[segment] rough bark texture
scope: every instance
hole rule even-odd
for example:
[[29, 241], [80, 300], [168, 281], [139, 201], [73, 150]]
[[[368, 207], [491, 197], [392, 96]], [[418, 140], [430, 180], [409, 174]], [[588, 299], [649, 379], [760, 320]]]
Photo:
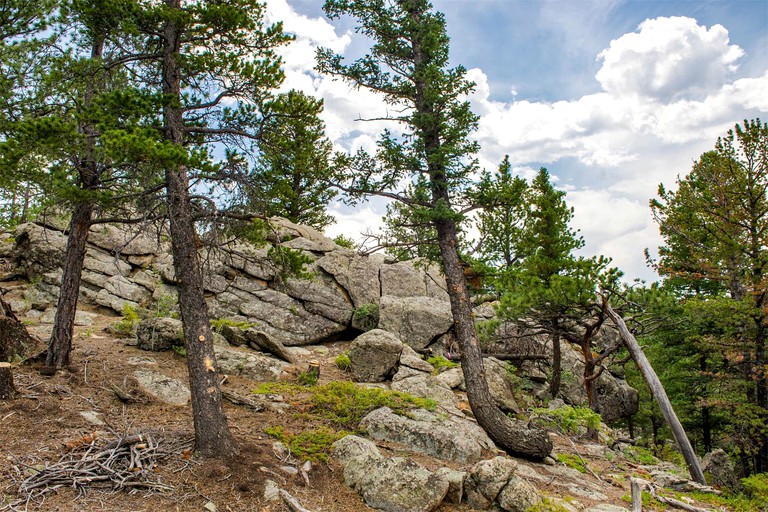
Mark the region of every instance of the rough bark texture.
[[0, 362], [0, 400], [6, 400], [15, 398], [18, 394], [14, 384], [11, 364], [4, 362]]
[[6, 304], [0, 296], [0, 362], [5, 362], [24, 355], [27, 349], [33, 345], [33, 341], [22, 323], [16, 317], [7, 303]]
[[556, 320], [553, 321], [554, 330], [552, 337], [553, 354], [552, 359], [552, 379], [550, 385], [550, 393], [553, 398], [557, 396], [560, 390], [561, 385], [562, 371], [561, 367], [562, 365], [562, 358], [560, 342], [560, 335]]
[[539, 428], [530, 428], [526, 425], [505, 415], [494, 403], [489, 391], [482, 360], [482, 356], [472, 316], [470, 298], [456, 247], [456, 229], [453, 221], [441, 221], [436, 223], [439, 242], [454, 321], [454, 331], [462, 351], [462, 367], [471, 408], [478, 422], [486, 431], [491, 439], [500, 447], [512, 454], [532, 459], [543, 459], [551, 453], [553, 446], [547, 432]]
[[[195, 434], [195, 448], [202, 456], [217, 457], [231, 456], [238, 451], [228, 427], [227, 419], [224, 413], [215, 356], [213, 348], [213, 337], [208, 316], [208, 308], [204, 298], [203, 279], [197, 249], [195, 228], [192, 216], [188, 187], [189, 183], [186, 166], [178, 164], [166, 167], [166, 181], [173, 255], [175, 273], [178, 279], [179, 303], [186, 348]], [[177, 105], [181, 95], [181, 71], [178, 60], [182, 30], [173, 17], [166, 25], [163, 36], [163, 55], [162, 59], [163, 93], [169, 101], [164, 108], [165, 138], [176, 145], [184, 145], [185, 129], [182, 109]], [[180, 0], [166, 0], [168, 7], [172, 9], [180, 9]]]
[[605, 313], [617, 327], [626, 346], [658, 404], [661, 411], [672, 433], [675, 440], [683, 455], [688, 466], [691, 477], [697, 482], [703, 485], [707, 485], [700, 463], [682, 426], [675, 412], [659, 379], [635, 338], [629, 331], [621, 317], [605, 301], [604, 306]]
[[46, 366], [60, 368], [69, 364], [77, 305], [83, 264], [85, 258], [88, 235], [93, 208], [91, 203], [82, 203], [75, 206], [70, 224], [64, 265], [58, 303], [51, 337], [49, 341], [46, 362]]

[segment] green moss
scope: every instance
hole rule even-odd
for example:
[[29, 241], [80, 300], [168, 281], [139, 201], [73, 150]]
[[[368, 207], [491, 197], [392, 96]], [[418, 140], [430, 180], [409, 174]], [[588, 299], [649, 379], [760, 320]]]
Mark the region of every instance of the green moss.
[[447, 358], [440, 356], [432, 356], [427, 359], [427, 362], [432, 365], [435, 369], [435, 373], [440, 373], [444, 371], [449, 369], [458, 367], [459, 364], [449, 360]]
[[557, 460], [567, 466], [577, 470], [582, 473], [587, 473], [587, 469], [585, 463], [579, 456], [571, 454], [557, 454]]
[[214, 319], [210, 321], [211, 326], [214, 331], [220, 334], [224, 327], [230, 327], [238, 329], [246, 330], [255, 326], [255, 324], [249, 322], [237, 321], [227, 318], [222, 318], [218, 319]]
[[625, 448], [623, 451], [624, 456], [630, 461], [645, 465], [653, 465], [658, 463], [659, 461], [649, 449], [639, 446]]
[[526, 508], [526, 512], [569, 512], [569, 509], [547, 497], [543, 497], [541, 503], [532, 506], [527, 509]]
[[302, 431], [298, 433], [289, 432], [283, 426], [265, 427], [265, 433], [273, 437], [286, 445], [294, 456], [301, 460], [310, 460], [314, 462], [320, 462], [327, 463], [331, 447], [334, 442], [350, 434], [350, 432], [343, 431], [336, 431], [326, 428], [322, 428]]
[[573, 406], [566, 406], [557, 409], [539, 408], [534, 409], [533, 412], [536, 416], [535, 420], [537, 424], [548, 427], [555, 428], [566, 434], [578, 434], [580, 429], [591, 429], [595, 430], [599, 429], [601, 421], [601, 416], [587, 407]]
[[341, 370], [346, 372], [351, 370], [351, 361], [347, 352], [340, 354], [336, 357], [335, 362], [336, 366]]
[[366, 388], [358, 386], [351, 382], [343, 382], [335, 381], [316, 388], [315, 393], [311, 398], [312, 412], [331, 421], [342, 428], [355, 429], [364, 416], [373, 410], [385, 406], [390, 408], [397, 413], [403, 413], [410, 409], [419, 408], [434, 410], [437, 404], [434, 400], [415, 397], [406, 393], [376, 388]]

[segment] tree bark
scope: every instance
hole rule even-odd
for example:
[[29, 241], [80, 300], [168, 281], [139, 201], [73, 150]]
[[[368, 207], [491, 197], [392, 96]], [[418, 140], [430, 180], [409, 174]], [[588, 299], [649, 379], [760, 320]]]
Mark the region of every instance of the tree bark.
[[[65, 260], [59, 296], [52, 334], [49, 341], [46, 362], [46, 366], [59, 369], [69, 364], [77, 305], [83, 265], [94, 206], [92, 201], [86, 198], [76, 204], [73, 210], [69, 228]], [[84, 153], [75, 158], [74, 166], [78, 171], [81, 188], [87, 191], [95, 190], [99, 184], [101, 171], [94, 155], [94, 142], [97, 129], [87, 121], [80, 124], [79, 131], [88, 137]], [[101, 61], [104, 49], [104, 36], [98, 33], [92, 41], [91, 61]], [[87, 107], [91, 105], [98, 88], [98, 80], [93, 75], [86, 85], [83, 104]]]
[[80, 284], [93, 208], [91, 203], [86, 202], [75, 205], [69, 228], [67, 247], [57, 308], [51, 337], [49, 341], [46, 359], [46, 365], [50, 367], [61, 368], [69, 364]]
[[23, 324], [18, 320], [7, 303], [0, 296], [0, 362], [6, 362], [21, 356], [33, 345], [33, 341]]
[[[204, 457], [227, 457], [237, 453], [238, 449], [228, 427], [227, 419], [224, 413], [215, 356], [213, 348], [213, 337], [208, 316], [208, 308], [204, 296], [203, 279], [196, 242], [196, 236], [188, 187], [189, 183], [186, 166], [182, 164], [169, 164], [166, 168], [166, 181], [173, 259], [179, 294], [179, 303], [184, 335], [192, 402], [196, 450]], [[182, 29], [173, 16], [164, 28], [162, 66], [163, 92], [167, 102], [164, 107], [164, 126], [166, 139], [175, 145], [183, 146], [185, 141], [185, 125], [180, 105], [181, 95], [181, 68], [178, 62]], [[165, 0], [169, 9], [180, 10], [180, 0]]]
[[11, 364], [6, 362], [0, 362], [0, 400], [6, 400], [15, 398], [18, 394], [18, 392], [14, 384]]
[[449, 220], [441, 220], [435, 222], [454, 323], [454, 332], [462, 352], [462, 369], [465, 380], [470, 406], [479, 424], [483, 427], [494, 442], [509, 453], [531, 459], [539, 460], [545, 458], [551, 453], [553, 446], [547, 432], [539, 428], [531, 428], [519, 421], [506, 416], [493, 402], [485, 376], [481, 352], [473, 320], [469, 293], [456, 247], [457, 243], [455, 222]]
[[561, 374], [562, 358], [560, 342], [560, 334], [557, 325], [557, 320], [552, 321], [555, 329], [552, 335], [552, 345], [553, 349], [552, 366], [552, 376], [550, 384], [550, 393], [553, 398], [557, 396], [560, 390], [561, 384]]
[[603, 306], [605, 313], [616, 325], [625, 344], [657, 402], [661, 411], [686, 462], [692, 479], [703, 485], [707, 485], [699, 460], [692, 447], [659, 379], [637, 341], [629, 331], [624, 322], [605, 300]]

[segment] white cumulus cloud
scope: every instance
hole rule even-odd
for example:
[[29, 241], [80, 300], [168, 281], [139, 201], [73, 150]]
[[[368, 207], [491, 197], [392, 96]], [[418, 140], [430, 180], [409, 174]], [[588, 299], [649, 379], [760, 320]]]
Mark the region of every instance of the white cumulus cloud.
[[729, 43], [728, 31], [722, 25], [715, 25], [709, 28], [699, 25], [695, 19], [684, 17], [662, 17], [643, 21], [635, 32], [624, 35], [610, 43], [609, 47], [597, 56], [604, 62], [596, 77], [606, 91], [614, 95], [636, 95], [663, 100], [682, 98], [698, 98], [723, 85], [732, 73], [738, 69], [737, 62], [744, 54], [741, 48]]

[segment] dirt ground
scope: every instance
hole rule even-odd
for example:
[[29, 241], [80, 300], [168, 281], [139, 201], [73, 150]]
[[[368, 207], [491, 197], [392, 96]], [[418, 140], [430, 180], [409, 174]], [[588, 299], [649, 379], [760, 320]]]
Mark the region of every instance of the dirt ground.
[[[281, 414], [271, 409], [258, 412], [226, 402], [225, 409], [231, 429], [239, 445], [241, 454], [226, 460], [200, 460], [192, 455], [192, 422], [190, 406], [172, 407], [135, 393], [131, 375], [137, 369], [147, 368], [186, 382], [185, 358], [173, 352], [144, 352], [105, 332], [104, 328], [117, 317], [100, 315], [92, 326], [77, 328], [71, 367], [52, 376], [41, 375], [39, 363], [14, 367], [15, 382], [21, 397], [0, 404], [0, 510], [91, 511], [241, 511], [282, 512], [288, 510], [280, 501], [267, 502], [264, 497], [265, 481], [270, 478], [313, 512], [357, 512], [369, 510], [359, 495], [344, 485], [340, 466], [318, 463], [308, 472], [309, 486], [300, 475], [290, 475], [280, 468], [286, 464], [273, 451], [274, 439], [265, 433], [267, 427], [281, 426], [295, 433], [318, 426], [292, 406]], [[55, 463], [69, 452], [84, 453], [94, 432], [99, 444], [130, 434], [149, 434], [168, 454], [152, 469], [151, 480], [171, 489], [114, 490], [110, 487], [62, 488], [20, 503], [19, 483], [36, 470]], [[558, 468], [523, 462], [537, 479], [534, 483], [544, 494], [555, 496], [571, 495], [588, 481], [593, 490], [599, 488], [605, 499], [582, 497], [576, 500], [584, 506], [603, 501], [629, 507], [620, 499], [629, 492], [627, 480], [612, 477], [627, 471], [627, 466], [584, 455], [594, 474], [551, 472]], [[337, 355], [347, 349], [348, 343], [336, 342], [302, 355], [302, 361], [285, 373], [285, 379], [293, 380], [311, 358], [321, 361], [321, 382], [350, 379], [333, 364]], [[383, 455], [407, 455], [432, 470], [445, 465], [460, 469], [467, 468], [403, 451], [397, 445], [380, 443]], [[228, 376], [221, 388], [247, 397], [259, 383], [242, 377]], [[571, 453], [578, 448], [570, 440], [555, 438], [557, 453]], [[29, 330], [44, 339], [50, 326], [29, 322]], [[106, 425], [96, 426], [80, 413], [96, 411]], [[133, 393], [134, 398], [125, 403], [113, 392], [114, 386]], [[156, 362], [147, 367], [130, 364], [138, 357], [150, 357]], [[438, 512], [470, 510], [462, 505], [443, 504]]]

